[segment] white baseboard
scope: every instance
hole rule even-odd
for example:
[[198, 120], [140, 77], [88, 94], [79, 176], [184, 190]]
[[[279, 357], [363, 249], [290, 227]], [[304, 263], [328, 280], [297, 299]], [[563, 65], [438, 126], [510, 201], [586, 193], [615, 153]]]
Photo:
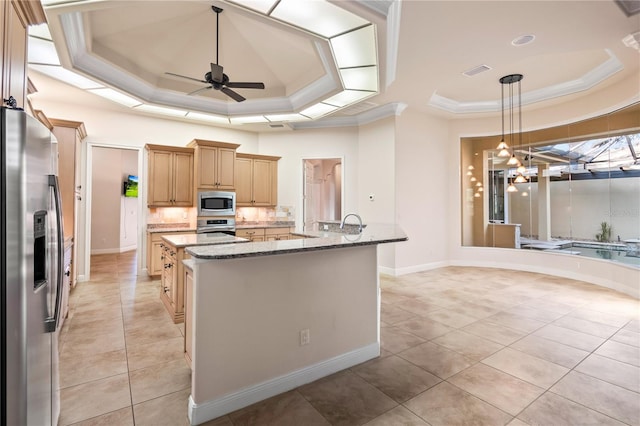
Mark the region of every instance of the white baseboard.
[[450, 263], [446, 261], [435, 262], [426, 264], [414, 265], [409, 267], [399, 268], [390, 268], [381, 266], [378, 268], [380, 273], [396, 277], [399, 276], [417, 272], [431, 270], [443, 267], [450, 266]]
[[198, 404], [194, 403], [193, 398], [189, 396], [189, 404], [188, 415], [191, 425], [197, 425], [216, 418], [276, 395], [361, 363], [379, 356], [380, 352], [380, 344], [377, 342], [321, 362], [257, 384], [217, 399]]

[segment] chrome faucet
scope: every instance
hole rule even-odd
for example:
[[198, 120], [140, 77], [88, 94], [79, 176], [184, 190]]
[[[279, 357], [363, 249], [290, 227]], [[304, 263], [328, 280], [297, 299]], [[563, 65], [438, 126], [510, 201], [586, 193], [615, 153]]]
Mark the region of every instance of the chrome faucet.
[[348, 214], [343, 218], [343, 219], [340, 225], [340, 230], [344, 229], [345, 222], [348, 217], [350, 216], [354, 216], [358, 219], [359, 223], [359, 233], [362, 233], [363, 226], [362, 225], [362, 221], [361, 217], [358, 214], [352, 213]]

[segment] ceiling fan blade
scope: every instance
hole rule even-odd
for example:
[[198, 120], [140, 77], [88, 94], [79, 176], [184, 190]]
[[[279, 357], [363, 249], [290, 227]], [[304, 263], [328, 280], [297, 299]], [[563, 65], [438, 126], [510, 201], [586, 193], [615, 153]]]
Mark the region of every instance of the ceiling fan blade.
[[220, 83], [222, 83], [224, 78], [223, 69], [223, 67], [217, 64], [211, 63], [211, 76], [213, 81]]
[[192, 95], [200, 92], [206, 90], [211, 89], [214, 87], [212, 86], [206, 86], [208, 87], [201, 88], [191, 92], [186, 95]]
[[247, 98], [245, 98], [239, 94], [230, 89], [226, 87], [222, 87], [220, 90], [224, 93], [238, 102], [241, 102], [245, 100]]
[[207, 81], [199, 79], [193, 78], [186, 76], [181, 75], [169, 72], [165, 72], [165, 74], [173, 76], [191, 80], [203, 83], [208, 83]]
[[264, 89], [265, 87], [264, 83], [260, 82], [228, 82], [225, 86], [232, 88], [237, 88], [256, 89]]

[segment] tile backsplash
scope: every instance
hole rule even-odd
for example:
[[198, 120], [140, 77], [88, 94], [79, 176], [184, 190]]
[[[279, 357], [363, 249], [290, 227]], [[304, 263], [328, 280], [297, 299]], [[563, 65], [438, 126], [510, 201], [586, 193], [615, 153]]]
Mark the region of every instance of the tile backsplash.
[[179, 223], [189, 223], [195, 227], [197, 216], [196, 208], [181, 208], [176, 207], [172, 208], [148, 208], [147, 223], [150, 224]]
[[295, 220], [295, 211], [293, 206], [278, 206], [274, 208], [270, 207], [243, 207], [237, 208], [236, 217], [237, 223], [248, 222], [270, 222], [291, 221]]

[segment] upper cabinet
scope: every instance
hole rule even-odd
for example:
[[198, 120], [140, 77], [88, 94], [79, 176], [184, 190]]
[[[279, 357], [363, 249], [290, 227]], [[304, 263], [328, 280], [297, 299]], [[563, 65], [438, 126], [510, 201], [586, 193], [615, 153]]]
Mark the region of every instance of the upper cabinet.
[[239, 207], [268, 207], [277, 205], [277, 163], [280, 157], [269, 156], [250, 154], [236, 153], [236, 205]]
[[148, 188], [147, 201], [148, 207], [193, 207], [193, 175], [194, 153], [193, 148], [187, 148], [147, 144], [149, 169], [148, 178]]
[[187, 145], [194, 149], [195, 155], [196, 172], [195, 185], [196, 189], [231, 190], [235, 189], [235, 167], [236, 149], [241, 145], [228, 143], [195, 139]]
[[0, 91], [2, 95], [2, 104], [5, 105], [4, 100], [12, 96], [16, 101], [17, 107], [26, 109], [27, 65], [27, 26], [40, 24], [46, 22], [45, 14], [39, 1], [20, 0], [0, 1], [0, 31], [2, 42], [0, 62], [1, 68]]

